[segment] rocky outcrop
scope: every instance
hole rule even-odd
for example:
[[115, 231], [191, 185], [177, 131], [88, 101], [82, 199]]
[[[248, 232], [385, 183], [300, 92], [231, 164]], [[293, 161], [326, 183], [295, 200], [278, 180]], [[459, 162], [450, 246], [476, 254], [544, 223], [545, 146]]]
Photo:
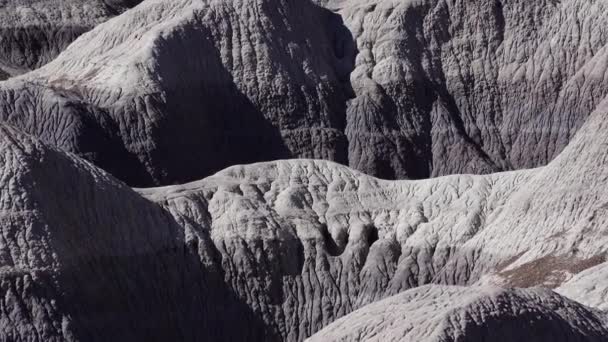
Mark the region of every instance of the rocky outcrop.
[[421, 342], [442, 341], [494, 341], [498, 342], [527, 341], [604, 341], [608, 333], [606, 322], [606, 314], [595, 311], [575, 302], [566, 299], [546, 289], [530, 289], [526, 290], [494, 288], [429, 286], [424, 286], [369, 305], [333, 323], [307, 341], [417, 341]]
[[453, 2], [440, 0], [412, 1], [357, 0], [318, 2], [330, 9], [306, 1], [234, 0], [226, 1], [152, 0], [81, 37], [60, 58], [43, 69], [0, 85], [0, 118], [56, 146], [81, 155], [132, 185], [172, 184], [199, 179], [231, 165], [294, 157], [333, 160], [381, 178], [425, 178], [455, 173], [484, 173], [545, 165], [559, 153], [608, 92], [604, 80], [606, 6], [600, 1], [572, 0], [535, 2], [482, 0]]

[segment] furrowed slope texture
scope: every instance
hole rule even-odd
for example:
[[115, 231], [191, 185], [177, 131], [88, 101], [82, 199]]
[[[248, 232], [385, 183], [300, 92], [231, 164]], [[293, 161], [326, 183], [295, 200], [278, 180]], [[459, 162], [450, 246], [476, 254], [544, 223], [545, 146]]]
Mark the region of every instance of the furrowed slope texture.
[[466, 287], [424, 286], [369, 305], [333, 323], [307, 341], [415, 341], [419, 342], [462, 341], [494, 341], [498, 342], [525, 341], [539, 342], [544, 341], [604, 341], [608, 333], [605, 314], [564, 298], [547, 289], [531, 289], [525, 290], [488, 287]]
[[226, 285], [264, 321], [271, 335], [286, 340], [302, 340], [339, 317], [372, 302], [424, 284], [468, 285], [483, 283], [520, 287], [542, 286], [557, 287], [578, 273], [604, 262], [606, 253], [606, 196], [603, 184], [608, 179], [607, 156], [606, 103], [602, 103], [560, 156], [544, 168], [482, 176], [451, 176], [422, 181], [382, 181], [333, 163], [321, 161], [289, 161], [233, 167], [203, 181], [180, 186], [140, 190], [144, 196], [164, 206], [186, 230], [188, 244], [197, 245], [208, 237], [216, 248]]
[[346, 161], [346, 140], [343, 134], [346, 98], [342, 81], [348, 79], [348, 71], [338, 72], [340, 61], [334, 50], [334, 42], [348, 31], [339, 32], [338, 17], [308, 1], [234, 0], [229, 1], [151, 0], [85, 35], [50, 65], [25, 77], [4, 83], [0, 97], [2, 118], [49, 143], [83, 155], [131, 184], [163, 184], [199, 179], [234, 164], [293, 156]]
[[196, 246], [201, 236], [208, 235], [217, 249], [227, 285], [265, 321], [270, 332], [284, 340], [302, 340], [335, 319], [363, 305], [388, 295], [432, 281], [454, 252], [481, 229], [486, 211], [492, 211], [504, 203], [520, 183], [529, 178], [527, 174], [512, 174], [490, 179], [479, 176], [451, 177], [417, 183], [380, 181], [336, 164], [319, 161], [283, 161], [274, 163], [231, 168], [201, 182], [175, 187], [140, 190], [143, 195], [166, 207], [186, 230], [186, 241]]
[[608, 87], [605, 81], [608, 8], [603, 1], [554, 0], [525, 1], [518, 0], [434, 1], [347, 0], [329, 2], [341, 15], [357, 41], [358, 53], [351, 80], [356, 96], [348, 108], [346, 133], [349, 141], [349, 165], [370, 174], [388, 178], [423, 178], [454, 173], [478, 173], [534, 167], [546, 164], [563, 149], [576, 131], [607, 93]]
[[[233, 167], [201, 181], [184, 185], [134, 191], [87, 163], [4, 127], [0, 133], [3, 173], [0, 196], [2, 206], [2, 299], [0, 317], [9, 329], [2, 332], [4, 339], [57, 340], [242, 340], [297, 341], [305, 339], [336, 319], [372, 302], [424, 284], [468, 285], [491, 282], [509, 286], [559, 286], [580, 272], [604, 262], [606, 250], [606, 169], [608, 134], [605, 103], [600, 105], [564, 152], [545, 168], [484, 176], [460, 175], [421, 181], [383, 181], [328, 161], [284, 161]], [[573, 327], [582, 318], [572, 317]]]
[[357, 0], [321, 2], [334, 12], [306, 1], [234, 0], [150, 0], [81, 37], [53, 63], [26, 76], [0, 84], [0, 118], [56, 146], [85, 157], [131, 185], [173, 184], [198, 179], [235, 164], [295, 157], [333, 160], [381, 178], [424, 178], [455, 173], [484, 173], [544, 165], [559, 153], [605, 95], [607, 5], [602, 1], [572, 0], [560, 1], [487, 0], [463, 1], [432, 0], [418, 1]]
[[[80, 159], [47, 147], [13, 129], [2, 126], [0, 130], [0, 308], [0, 341], [135, 341], [156, 340], [179, 341], [218, 340], [261, 340], [256, 331], [264, 331], [258, 319], [226, 289], [221, 278], [209, 267], [204, 266], [196, 250], [192, 251], [184, 243], [183, 229], [160, 207], [143, 198], [122, 183]], [[242, 330], [234, 329], [231, 319], [237, 319], [248, 328]]]
[[69, 0], [1, 0], [0, 5], [0, 80], [35, 69], [51, 61], [75, 39], [98, 24], [123, 11], [129, 6], [135, 5], [138, 1]]

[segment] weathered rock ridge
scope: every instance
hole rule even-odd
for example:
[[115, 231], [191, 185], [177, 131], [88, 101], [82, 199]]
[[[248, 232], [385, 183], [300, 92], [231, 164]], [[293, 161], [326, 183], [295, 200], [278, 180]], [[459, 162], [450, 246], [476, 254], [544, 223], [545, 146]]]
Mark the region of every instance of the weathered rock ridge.
[[351, 0], [323, 2], [331, 11], [309, 1], [231, 0], [150, 0], [84, 35], [51, 64], [25, 76], [0, 84], [0, 118], [54, 146], [79, 154], [132, 185], [170, 184], [199, 179], [231, 165], [294, 157], [332, 160], [382, 178], [425, 178], [456, 173], [483, 173], [540, 166], [552, 161], [608, 92], [604, 81], [607, 8], [602, 1], [572, 0], [560, 1], [431, 0], [419, 1]]

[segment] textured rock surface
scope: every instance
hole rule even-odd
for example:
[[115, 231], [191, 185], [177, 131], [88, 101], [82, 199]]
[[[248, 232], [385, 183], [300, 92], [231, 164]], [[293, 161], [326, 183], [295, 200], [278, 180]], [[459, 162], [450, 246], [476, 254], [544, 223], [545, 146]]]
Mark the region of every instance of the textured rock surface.
[[416, 341], [420, 342], [445, 341], [492, 341], [501, 342], [524, 341], [604, 341], [608, 335], [608, 327], [605, 322], [605, 313], [598, 312], [544, 289], [508, 290], [497, 288], [424, 286], [369, 305], [333, 323], [307, 341]]
[[[146, 200], [120, 182], [86, 162], [48, 147], [10, 128], [0, 126], [0, 341], [142, 341], [146, 340], [189, 341], [206, 340], [218, 337], [227, 340], [261, 340], [254, 335], [248, 334], [262, 329], [259, 321], [225, 286], [212, 267], [203, 266], [197, 252], [184, 244], [183, 229], [162, 208]], [[242, 332], [233, 328], [231, 319], [238, 319], [249, 327]]]
[[[575, 274], [605, 261], [605, 191], [607, 151], [606, 104], [602, 104], [560, 156], [544, 168], [483, 176], [462, 175], [421, 181], [382, 181], [334, 163], [322, 161], [284, 161], [233, 167], [196, 183], [133, 191], [77, 157], [54, 150], [5, 127], [1, 133], [2, 168], [3, 238], [1, 246], [5, 302], [0, 317], [11, 328], [1, 334], [4, 339], [57, 340], [125, 340], [158, 338], [185, 340], [189, 339], [289, 341], [303, 340], [340, 317], [376, 300], [429, 283], [468, 285], [483, 281], [523, 287], [538, 285], [559, 286]], [[525, 294], [515, 296], [572, 307], [551, 295]], [[589, 318], [585, 312], [567, 317], [575, 334], [579, 321]], [[602, 332], [603, 322], [586, 325], [587, 332]], [[236, 330], [233, 325], [235, 318], [243, 324]], [[513, 307], [534, 310], [531, 306]]]
[[334, 12], [305, 1], [237, 0], [152, 0], [81, 37], [58, 60], [43, 69], [0, 85], [0, 118], [56, 146], [82, 155], [131, 185], [170, 184], [199, 179], [230, 165], [291, 157], [329, 159], [383, 178], [421, 178], [456, 173], [484, 173], [543, 165], [554, 158], [608, 92], [604, 81], [606, 50], [606, 4], [601, 1], [578, 0], [529, 2], [484, 0], [466, 1], [427, 0], [423, 1], [352, 0], [320, 2]]
[[345, 0], [333, 1], [356, 39], [359, 52], [351, 79], [356, 96], [347, 110], [347, 134], [349, 142], [349, 161], [351, 166], [375, 175], [419, 178], [454, 173], [482, 173], [538, 166], [546, 163], [562, 150], [571, 137], [606, 94], [608, 89], [604, 81], [607, 8], [603, 1], [520, 1], [516, 0], [428, 1]]
[[[103, 335], [102, 330], [113, 326], [104, 324], [104, 314], [116, 318], [115, 333], [128, 335], [128, 328], [133, 322], [128, 315], [142, 309], [142, 298], [132, 298], [120, 305], [112, 306], [126, 299], [120, 287], [137, 285], [146, 294], [146, 284], [129, 273], [134, 269], [121, 268], [121, 258], [133, 257], [134, 267], [137, 257], [149, 256], [172, 246], [180, 246], [170, 232], [169, 220], [159, 208], [155, 208], [123, 185], [88, 164], [43, 146], [34, 140], [3, 126], [0, 130], [0, 148], [1, 170], [0, 185], [2, 236], [0, 247], [0, 289], [2, 301], [0, 307], [0, 324], [2, 328], [2, 340], [20, 340], [37, 341], [70, 340], [75, 336], [90, 337]], [[153, 317], [156, 313], [149, 312], [145, 316]], [[130, 217], [140, 211], [141, 217]]]
[[35, 69], [51, 61], [75, 39], [83, 33], [139, 2], [131, 0], [112, 0], [106, 1], [96, 0], [3, 0], [0, 3], [0, 80]]
[[348, 83], [348, 70], [336, 71], [342, 62], [335, 56], [334, 42], [347, 32], [339, 27], [338, 17], [308, 1], [241, 0], [229, 1], [151, 0], [86, 34], [50, 65], [24, 77], [0, 85], [0, 117], [58, 147], [81, 154], [131, 184], [171, 183], [201, 178], [232, 164], [294, 156], [346, 161], [346, 140], [343, 132], [346, 97], [343, 82]]
[[482, 176], [454, 176], [422, 181], [381, 181], [332, 163], [317, 161], [288, 161], [231, 168], [203, 181], [182, 186], [142, 190], [142, 194], [166, 207], [186, 229], [187, 241], [199, 241], [200, 232], [208, 228], [210, 239], [219, 251], [225, 279], [230, 288], [267, 323], [273, 333], [285, 340], [301, 340], [341, 316], [364, 305], [408, 289], [431, 283], [454, 285], [470, 285], [478, 282], [520, 287], [540, 286], [555, 287], [570, 279], [573, 275], [604, 262], [606, 253], [605, 232], [606, 222], [604, 182], [608, 177], [605, 165], [608, 136], [605, 126], [606, 104], [602, 104], [563, 153], [547, 166], [539, 169]]
[[[608, 106], [605, 96], [604, 6], [602, 1], [567, 0], [563, 1], [449, 1], [321, 1], [338, 15], [308, 1], [268, 0], [151, 0], [82, 36], [56, 60], [36, 71], [0, 83], [0, 118], [45, 142], [0, 125], [0, 327], [0, 340], [233, 340], [300, 341], [341, 317], [375, 301], [427, 284], [437, 285], [406, 292], [395, 303], [430, 315], [442, 303], [453, 302], [453, 308], [410, 336], [431, 338], [481, 336], [497, 322], [518, 325], [538, 313], [538, 327], [553, 327], [563, 333], [541, 338], [570, 337], [581, 340], [605, 334], [604, 316], [545, 290], [499, 290], [487, 285], [559, 287], [557, 291], [590, 306], [604, 307], [604, 288], [591, 285], [602, 278], [607, 244]], [[65, 150], [78, 153], [132, 184], [173, 183], [211, 173], [230, 164], [294, 156], [336, 160], [383, 177], [425, 177], [454, 172], [481, 173], [551, 163], [536, 169], [484, 175], [460, 175], [420, 181], [383, 181], [330, 161], [292, 160], [232, 167], [200, 181], [169, 187], [134, 190]], [[477, 325], [459, 321], [460, 314], [479, 318]], [[468, 289], [446, 285], [484, 285]], [[424, 335], [437, 328], [438, 336]]]

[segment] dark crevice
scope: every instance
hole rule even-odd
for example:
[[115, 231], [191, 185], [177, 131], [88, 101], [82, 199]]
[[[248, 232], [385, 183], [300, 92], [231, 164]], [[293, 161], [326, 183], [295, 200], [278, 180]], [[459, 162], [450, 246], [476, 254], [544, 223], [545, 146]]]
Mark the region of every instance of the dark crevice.
[[366, 232], [367, 243], [370, 247], [371, 246], [379, 239], [378, 230], [375, 226], [368, 226]]
[[343, 254], [346, 248], [348, 242], [349, 236], [347, 231], [343, 231], [334, 239], [328, 230], [327, 226], [323, 225], [321, 229], [321, 233], [322, 233], [325, 246], [327, 250], [328, 254], [335, 257]]

